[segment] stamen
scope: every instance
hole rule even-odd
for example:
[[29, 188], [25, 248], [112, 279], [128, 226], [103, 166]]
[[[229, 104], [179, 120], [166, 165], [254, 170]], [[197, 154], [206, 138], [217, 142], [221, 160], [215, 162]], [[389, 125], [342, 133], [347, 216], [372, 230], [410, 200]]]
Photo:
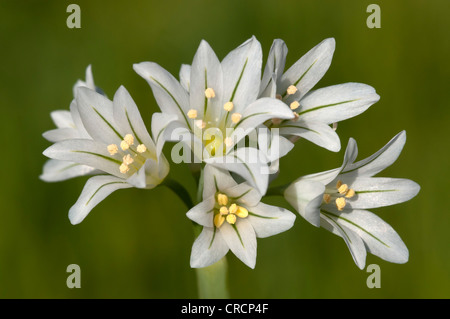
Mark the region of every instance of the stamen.
[[147, 149], [145, 145], [143, 144], [141, 144], [137, 146], [137, 152], [139, 153], [143, 153], [147, 151]]
[[227, 101], [224, 105], [224, 109], [228, 112], [230, 112], [234, 107], [234, 106], [233, 102], [229, 101], [228, 103]]
[[226, 206], [222, 206], [219, 211], [220, 215], [227, 215], [229, 212], [227, 207]]
[[342, 185], [342, 181], [340, 180], [338, 180], [336, 186], [336, 187], [338, 190], [341, 185]]
[[299, 114], [297, 112], [293, 112], [294, 117], [293, 121], [297, 121], [299, 118]]
[[202, 129], [206, 127], [206, 123], [202, 120], [197, 120], [196, 119], [195, 124], [198, 128]]
[[297, 101], [293, 101], [290, 105], [291, 110], [293, 110], [297, 109], [300, 105], [301, 104]]
[[233, 123], [237, 123], [241, 120], [242, 116], [240, 113], [233, 113], [231, 117], [231, 119]]
[[340, 197], [335, 200], [336, 206], [339, 211], [342, 211], [346, 205], [346, 201], [344, 197]]
[[248, 210], [246, 208], [239, 206], [238, 207], [238, 211], [237, 209], [236, 215], [241, 218], [246, 218], [248, 215]]
[[236, 219], [236, 215], [232, 214], [228, 214], [230, 215], [227, 215], [226, 219], [229, 224], [235, 224], [237, 217]]
[[134, 137], [130, 134], [126, 134], [124, 138], [124, 141], [129, 145], [133, 145], [134, 143]]
[[276, 94], [276, 99], [281, 100], [282, 100], [282, 95], [278, 94]]
[[297, 91], [297, 87], [293, 85], [290, 85], [287, 89], [287, 91], [286, 91], [288, 95], [292, 95], [296, 93]]
[[133, 163], [134, 161], [134, 159], [129, 155], [131, 154], [127, 154], [127, 155], [123, 157], [123, 164], [127, 165], [127, 166]]
[[122, 141], [120, 144], [121, 149], [124, 151], [128, 150], [130, 145], [125, 141]]
[[324, 202], [327, 204], [331, 201], [331, 195], [329, 194], [324, 194], [323, 197]]
[[111, 155], [115, 155], [118, 151], [118, 146], [115, 144], [111, 144], [107, 146], [107, 149], [110, 154]]
[[233, 145], [233, 141], [231, 137], [226, 137], [224, 140], [224, 142], [227, 147], [231, 147]]
[[238, 207], [234, 202], [231, 206], [230, 204], [229, 211], [230, 214], [235, 214], [237, 212], [238, 208]]
[[191, 119], [193, 119], [197, 118], [197, 110], [193, 109], [191, 109], [187, 112], [187, 116]]
[[218, 196], [217, 201], [219, 205], [224, 206], [228, 204], [228, 199], [227, 195], [223, 194], [219, 194], [218, 193], [217, 198]]
[[124, 174], [128, 172], [129, 170], [129, 166], [127, 164], [123, 163], [122, 163], [119, 168], [120, 173]]
[[277, 125], [281, 124], [282, 120], [279, 118], [275, 118], [271, 119], [271, 122], [275, 125]]
[[354, 189], [349, 189], [346, 195], [344, 196], [347, 198], [353, 198], [351, 197], [355, 196], [355, 192]]
[[216, 216], [215, 214], [214, 221], [214, 225], [218, 228], [220, 228], [224, 221], [225, 221], [225, 217], [221, 216], [223, 215], [218, 214]]
[[333, 124], [332, 122], [332, 128], [335, 132], [337, 130], [338, 126], [338, 122], [334, 122]]
[[347, 184], [343, 184], [338, 188], [338, 192], [342, 195], [346, 194], [347, 193], [349, 189]]
[[213, 98], [215, 97], [215, 93], [213, 89], [212, 88], [208, 88], [205, 90], [205, 94], [206, 98], [211, 99], [209, 98]]

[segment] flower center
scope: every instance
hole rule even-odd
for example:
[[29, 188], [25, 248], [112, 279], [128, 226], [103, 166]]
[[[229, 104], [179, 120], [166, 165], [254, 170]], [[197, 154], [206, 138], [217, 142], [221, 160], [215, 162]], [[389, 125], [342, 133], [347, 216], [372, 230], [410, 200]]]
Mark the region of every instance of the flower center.
[[215, 227], [220, 228], [225, 221], [232, 225], [236, 223], [239, 218], [246, 218], [248, 215], [248, 210], [243, 207], [238, 205], [230, 200], [230, 199], [227, 195], [219, 192], [216, 196], [216, 202], [214, 210], [214, 223]]
[[346, 205], [346, 199], [352, 198], [355, 194], [355, 192], [353, 189], [349, 188], [347, 184], [343, 184], [341, 180], [338, 180], [336, 186], [331, 188], [327, 188], [323, 196], [323, 201], [327, 204], [331, 202], [332, 200], [334, 201], [336, 206], [339, 211], [342, 211]]
[[135, 143], [134, 138], [132, 134], [126, 134], [121, 142], [119, 146], [115, 144], [111, 144], [106, 147], [110, 155], [114, 156], [121, 157], [122, 162], [119, 168], [120, 174], [126, 174], [130, 172], [130, 168], [132, 174], [139, 170], [141, 166], [145, 163], [146, 159], [151, 157], [151, 155], [147, 148], [144, 144], [140, 144], [135, 147]]

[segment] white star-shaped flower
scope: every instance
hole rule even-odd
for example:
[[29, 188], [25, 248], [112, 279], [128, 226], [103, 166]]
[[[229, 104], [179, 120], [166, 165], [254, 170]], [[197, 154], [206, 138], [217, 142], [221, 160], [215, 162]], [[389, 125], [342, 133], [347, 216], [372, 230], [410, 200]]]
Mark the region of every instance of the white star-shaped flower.
[[404, 202], [416, 196], [420, 189], [418, 184], [408, 179], [372, 177], [393, 163], [398, 157], [406, 141], [406, 134], [403, 130], [381, 149], [369, 157], [355, 163], [358, 151], [355, 140], [350, 138], [345, 154], [343, 163], [341, 167], [324, 172], [301, 177], [295, 181], [285, 190], [284, 195], [287, 201], [309, 222], [315, 226], [324, 228], [343, 238], [349, 248], [354, 260], [358, 267], [362, 269], [365, 265], [366, 253], [367, 251], [387, 261], [395, 263], [405, 263], [408, 259], [408, 249], [392, 227], [374, 214], [366, 210]]
[[230, 250], [249, 267], [254, 268], [256, 263], [257, 245], [256, 238], [268, 237], [285, 231], [291, 228], [295, 220], [295, 215], [284, 208], [268, 205], [261, 202], [261, 194], [254, 188], [247, 183], [238, 184], [227, 171], [216, 168], [210, 165], [205, 165], [204, 176], [203, 201], [191, 209], [187, 214], [189, 218], [203, 227], [202, 232], [194, 242], [191, 255], [191, 267], [197, 268], [205, 267], [219, 261]]

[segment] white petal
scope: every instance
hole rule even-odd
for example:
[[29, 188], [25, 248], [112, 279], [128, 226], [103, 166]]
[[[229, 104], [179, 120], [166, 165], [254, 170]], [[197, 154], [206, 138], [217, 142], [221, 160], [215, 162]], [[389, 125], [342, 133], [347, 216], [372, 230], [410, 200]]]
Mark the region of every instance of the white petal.
[[136, 140], [135, 143], [144, 144], [151, 153], [155, 154], [155, 145], [148, 132], [136, 104], [126, 89], [121, 85], [114, 96], [113, 105], [113, 110], [114, 120], [120, 132], [124, 137], [127, 134], [132, 134]]
[[211, 165], [207, 165], [204, 167], [203, 178], [204, 183], [203, 188], [203, 198], [208, 198], [215, 195], [216, 192], [223, 191], [232, 188], [237, 185], [236, 181], [232, 178], [228, 171], [224, 170], [219, 167], [215, 167]]
[[223, 239], [220, 233], [216, 228], [204, 227], [201, 233], [194, 242], [191, 253], [190, 264], [192, 268], [200, 268], [208, 266], [213, 264], [218, 261], [224, 256], [226, 255], [229, 249], [226, 243]]
[[190, 88], [190, 80], [191, 66], [186, 64], [182, 64], [179, 75], [181, 84], [186, 91], [189, 92]]
[[263, 203], [259, 203], [259, 204], [253, 207], [247, 207], [249, 213], [248, 220], [251, 224], [255, 232], [257, 237], [262, 238], [272, 236], [280, 233], [285, 231], [289, 229], [293, 226], [296, 216], [289, 211], [283, 208], [275, 206], [268, 205]]
[[343, 238], [350, 251], [350, 252], [355, 263], [360, 269], [364, 269], [365, 265], [366, 257], [367, 253], [366, 248], [363, 241], [359, 236], [359, 235], [337, 221], [337, 220], [334, 216], [322, 214], [321, 217], [321, 226], [326, 229], [335, 234]]
[[294, 148], [294, 144], [284, 137], [279, 134], [279, 130], [276, 128], [270, 130], [265, 126], [261, 126], [263, 127], [258, 127], [258, 147], [266, 156], [268, 160], [272, 163], [276, 162], [277, 160], [286, 155]]
[[164, 132], [168, 126], [171, 122], [176, 121], [177, 117], [175, 115], [162, 113], [153, 113], [152, 118], [151, 124], [152, 134], [154, 141], [156, 145], [156, 153], [158, 158], [162, 151], [165, 141]]
[[78, 130], [73, 128], [57, 128], [59, 129], [55, 129], [48, 131], [44, 132], [43, 135], [44, 138], [51, 142], [57, 142], [69, 139], [73, 139], [80, 138]]
[[296, 86], [299, 91], [291, 97], [299, 99], [307, 93], [323, 76], [329, 68], [335, 48], [335, 41], [332, 37], [324, 40], [313, 48], [303, 56], [284, 73], [279, 82], [277, 92], [280, 94], [284, 94], [289, 86], [292, 85]]
[[369, 252], [387, 261], [395, 263], [404, 263], [408, 261], [409, 255], [407, 248], [400, 237], [390, 225], [374, 214], [368, 211], [362, 210], [351, 210], [353, 211], [336, 212], [332, 212], [339, 224], [343, 225], [350, 229], [362, 238]]
[[292, 205], [299, 214], [314, 226], [319, 227], [320, 225], [320, 207], [323, 200], [323, 196], [325, 189], [324, 184], [313, 180], [302, 180], [300, 179], [291, 184], [285, 191], [284, 194], [285, 199]]
[[333, 129], [329, 125], [319, 122], [300, 120], [295, 121], [288, 121], [282, 124], [280, 128], [280, 134], [285, 136], [290, 135], [299, 136], [310, 141], [315, 144], [322, 147], [334, 152], [338, 152], [341, 146], [339, 137]]
[[71, 101], [70, 107], [70, 111], [75, 127], [78, 131], [79, 133], [79, 138], [91, 139], [91, 137], [86, 130], [82, 121], [81, 118], [77, 104], [75, 99]]
[[220, 233], [230, 249], [238, 258], [248, 266], [253, 269], [256, 263], [256, 250], [257, 248], [256, 235], [252, 226], [248, 220], [244, 219], [238, 219], [234, 225], [231, 225], [226, 222], [218, 229]]
[[202, 202], [201, 202], [189, 210], [186, 214], [188, 218], [200, 225], [207, 227], [214, 227], [213, 221], [214, 217], [215, 196], [214, 195], [204, 199]]
[[76, 102], [81, 119], [86, 130], [94, 140], [101, 141], [108, 145], [114, 143], [119, 145], [123, 137], [122, 137], [114, 120], [113, 113], [113, 103], [108, 99], [102, 95], [85, 87], [79, 87]]
[[258, 40], [254, 37], [252, 37], [237, 48], [230, 52], [222, 61], [223, 81], [223, 102], [233, 101], [234, 105], [234, 112], [242, 113], [245, 108], [252, 102], [256, 100], [259, 92], [261, 78], [262, 52], [261, 46]]
[[362, 177], [358, 177], [348, 186], [356, 191], [356, 195], [355, 196], [347, 200], [348, 205], [354, 209], [364, 209], [388, 206], [400, 203], [407, 201], [416, 196], [420, 189], [420, 186], [416, 183], [410, 180], [406, 179]]
[[262, 196], [258, 191], [246, 183], [242, 183], [227, 189], [223, 191], [228, 196], [231, 201], [236, 202], [240, 205], [243, 205], [244, 207], [253, 206], [257, 205], [260, 201]]
[[[92, 140], [79, 139], [77, 140], [67, 140], [56, 143], [46, 149], [43, 153], [47, 157], [59, 160], [69, 161], [89, 166], [120, 177], [126, 177], [128, 176], [119, 172], [119, 167], [122, 163], [121, 159], [119, 155], [111, 156], [108, 152], [106, 147], [103, 143], [98, 143]], [[136, 170], [130, 167], [130, 175]]]
[[75, 126], [70, 112], [66, 110], [57, 110], [51, 112], [50, 115], [54, 123], [57, 127], [58, 128], [74, 128]]
[[[222, 71], [220, 62], [213, 50], [206, 41], [202, 40], [200, 45], [195, 55], [191, 66], [190, 79], [190, 90], [189, 88], [190, 104], [191, 108], [197, 110], [199, 119], [203, 119], [206, 115], [211, 116], [208, 118], [216, 118], [216, 116], [220, 115], [223, 109], [222, 96]], [[212, 88], [216, 94], [214, 98], [207, 99], [205, 95], [205, 90], [208, 88]]]
[[71, 208], [69, 211], [69, 218], [72, 224], [78, 224], [82, 221], [96, 205], [117, 189], [130, 188], [131, 186], [122, 179], [116, 177], [100, 175], [101, 176], [94, 176], [87, 181], [80, 196], [75, 204]]
[[366, 110], [380, 98], [373, 87], [359, 83], [346, 83], [323, 88], [313, 91], [308, 94], [300, 100], [300, 107], [297, 112], [302, 120], [307, 121], [316, 121], [329, 124], [350, 118], [362, 113]]
[[252, 186], [258, 190], [261, 194], [265, 194], [267, 190], [269, 174], [267, 160], [262, 152], [254, 148], [250, 148], [242, 147], [222, 157], [214, 157], [203, 160], [207, 163], [213, 166], [227, 170], [240, 176]]
[[284, 69], [288, 50], [286, 45], [283, 40], [279, 39], [275, 39], [271, 47], [268, 57], [261, 83], [260, 90], [260, 94], [263, 94], [263, 96], [269, 96], [262, 93], [268, 90], [267, 89], [269, 85], [273, 85], [276, 87], [277, 78], [278, 79], [282, 76]]
[[163, 113], [174, 114], [178, 117], [179, 120], [185, 122], [191, 129], [191, 125], [187, 117], [187, 113], [190, 109], [189, 102], [189, 97], [187, 92], [173, 76], [163, 68], [157, 64], [152, 62], [144, 62], [133, 65], [134, 70], [148, 82], [152, 89], [155, 98], [160, 108]]
[[76, 163], [72, 162], [50, 159], [44, 164], [42, 176], [41, 174], [39, 178], [47, 182], [56, 182], [66, 180], [72, 178], [86, 175], [93, 174], [97, 172], [94, 168]]
[[359, 176], [372, 176], [383, 170], [395, 162], [402, 150], [406, 141], [406, 132], [402, 131], [389, 141], [385, 146], [375, 153], [369, 157], [365, 159], [352, 164], [346, 165], [342, 173], [342, 175], [348, 178]]

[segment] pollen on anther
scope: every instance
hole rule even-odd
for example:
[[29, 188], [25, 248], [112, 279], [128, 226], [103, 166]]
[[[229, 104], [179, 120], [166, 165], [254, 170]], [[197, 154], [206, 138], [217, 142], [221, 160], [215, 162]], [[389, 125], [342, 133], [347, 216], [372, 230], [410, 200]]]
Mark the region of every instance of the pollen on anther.
[[227, 215], [226, 219], [229, 224], [235, 224], [236, 222], [236, 215], [232, 214], [228, 214], [230, 215]]
[[342, 211], [346, 205], [346, 201], [345, 198], [341, 197], [340, 197], [335, 200], [335, 202], [336, 206], [339, 211]]
[[297, 87], [293, 85], [290, 85], [287, 89], [287, 91], [286, 91], [288, 95], [292, 95], [296, 93], [297, 91]]
[[225, 220], [225, 217], [219, 214], [217, 214], [216, 216], [215, 214], [214, 220], [214, 224], [217, 228], [221, 227], [221, 226]]
[[115, 144], [111, 144], [107, 146], [107, 149], [110, 154], [111, 155], [115, 155], [118, 151], [118, 146]]
[[241, 120], [242, 116], [240, 113], [233, 113], [231, 117], [231, 119], [233, 123], [237, 123]]
[[355, 196], [355, 190], [353, 189], [349, 189], [346, 195], [344, 196], [347, 198], [353, 198], [351, 197]]
[[349, 189], [347, 184], [343, 184], [338, 188], [338, 192], [343, 195], [344, 194], [346, 194], [347, 193]]
[[241, 218], [246, 218], [248, 215], [248, 210], [245, 208], [241, 206], [238, 206], [238, 211], [237, 209], [236, 215]]
[[129, 170], [129, 166], [124, 163], [122, 163], [119, 168], [120, 173], [124, 174], [128, 172]]
[[205, 91], [205, 97], [209, 99], [212, 98], [216, 97], [215, 96], [215, 93], [213, 89], [211, 88], [207, 88]]
[[324, 202], [327, 204], [331, 201], [331, 195], [329, 194], [324, 194], [323, 197]]
[[136, 150], [137, 150], [138, 153], [143, 153], [147, 151], [147, 147], [143, 144], [139, 144], [141, 145], [138, 145]]
[[124, 141], [129, 145], [133, 145], [134, 143], [134, 137], [130, 134], [126, 134], [124, 138]]
[[230, 137], [226, 137], [224, 140], [225, 145], [228, 147], [229, 147], [233, 146], [233, 139]]
[[217, 197], [217, 201], [219, 205], [224, 206], [228, 204], [228, 196], [224, 194], [218, 194]]
[[129, 155], [131, 154], [128, 154], [124, 156], [123, 159], [123, 164], [127, 165], [127, 166], [133, 163], [134, 161], [134, 159]]
[[187, 112], [187, 116], [191, 119], [193, 119], [197, 118], [197, 110], [193, 109], [191, 109]]
[[293, 101], [290, 105], [291, 110], [293, 110], [297, 109], [300, 105], [298, 101]]
[[228, 103], [227, 101], [224, 105], [224, 109], [228, 112], [230, 112], [234, 107], [234, 106], [233, 102], [229, 101]]
[[200, 129], [202, 129], [206, 127], [206, 123], [202, 120], [197, 120], [194, 122], [197, 128], [198, 127]]
[[220, 207], [219, 211], [220, 215], [227, 215], [228, 213], [229, 212], [227, 207], [225, 206], [221, 206], [223, 207]]
[[230, 204], [229, 210], [228, 210], [230, 214], [235, 214], [237, 212], [238, 208], [238, 207], [234, 202], [231, 206]]
[[130, 146], [126, 141], [122, 141], [120, 144], [120, 146], [123, 151], [128, 150]]

